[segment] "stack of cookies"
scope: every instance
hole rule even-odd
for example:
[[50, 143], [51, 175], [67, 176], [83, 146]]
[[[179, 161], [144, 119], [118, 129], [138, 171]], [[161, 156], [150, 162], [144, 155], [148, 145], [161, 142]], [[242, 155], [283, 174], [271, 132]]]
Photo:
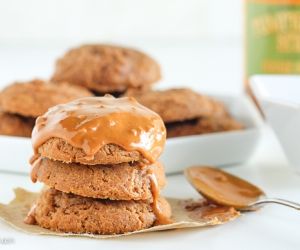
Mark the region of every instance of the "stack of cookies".
[[71, 49], [57, 61], [54, 74], [51, 79], [55, 82], [68, 82], [71, 84], [84, 86], [92, 91], [97, 95], [101, 95], [109, 93], [118, 96], [128, 91], [138, 92], [150, 89], [153, 83], [157, 82], [161, 77], [160, 67], [158, 63], [148, 55], [140, 51], [133, 49], [119, 46], [100, 44], [90, 44]]
[[59, 104], [68, 102], [81, 97], [91, 96], [93, 94], [87, 90], [78, 86], [71, 86], [65, 83], [57, 85], [53, 83], [40, 80], [34, 80], [27, 82], [19, 82], [9, 85], [0, 92], [0, 134], [17, 136], [30, 137], [36, 118], [44, 113], [52, 106]]
[[164, 124], [159, 115], [139, 104], [134, 98], [105, 96], [84, 98], [69, 103], [56, 106], [38, 118], [32, 136], [32, 141], [35, 154], [31, 161], [32, 165], [31, 177], [33, 182], [40, 181], [46, 185], [25, 220], [26, 223], [39, 225], [50, 230], [75, 233], [118, 234], [148, 228], [156, 224], [168, 224], [171, 213], [170, 207], [166, 200], [158, 194], [165, 183], [164, 167], [157, 161], [164, 148], [166, 133]]
[[241, 123], [235, 120], [229, 113], [223, 103], [205, 95], [202, 95], [190, 89], [183, 88], [179, 89], [169, 89], [162, 91], [151, 91], [132, 95], [142, 104], [159, 114], [165, 123], [168, 138], [175, 137], [202, 134], [225, 131], [240, 130], [244, 128], [244, 127]]

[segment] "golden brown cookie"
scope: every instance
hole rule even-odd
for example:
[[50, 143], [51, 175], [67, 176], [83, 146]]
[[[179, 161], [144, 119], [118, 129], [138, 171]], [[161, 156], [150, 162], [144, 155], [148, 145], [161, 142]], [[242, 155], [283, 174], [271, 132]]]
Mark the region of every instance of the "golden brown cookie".
[[37, 180], [44, 183], [48, 186], [66, 193], [71, 193], [87, 197], [115, 200], [141, 200], [152, 199], [151, 186], [149, 176], [150, 170], [155, 175], [159, 186], [161, 189], [165, 184], [165, 178], [163, 166], [159, 164], [141, 167], [138, 163], [132, 164], [126, 163], [115, 165], [96, 165], [90, 166], [72, 163], [68, 164], [56, 161], [52, 161], [45, 158], [36, 163], [32, 170], [31, 175], [33, 182]]
[[31, 118], [28, 118], [13, 114], [6, 113], [0, 111], [0, 134], [3, 135], [17, 136], [26, 137], [30, 137], [33, 127], [34, 127], [35, 119]]
[[149, 88], [150, 85], [160, 79], [160, 68], [157, 62], [147, 55], [139, 51], [132, 49], [123, 47], [108, 45], [92, 44], [94, 45], [84, 45], [80, 47], [72, 49], [57, 61], [55, 71], [52, 80], [56, 82], [63, 82], [65, 81], [74, 84], [84, 86], [92, 90], [103, 94], [107, 93], [124, 92], [128, 89], [138, 89]]
[[[26, 223], [34, 224], [35, 223], [45, 228], [55, 231], [59, 231], [69, 233], [83, 233], [106, 234], [119, 234], [144, 229], [151, 227], [155, 223], [156, 217], [153, 211], [152, 206], [148, 201], [116, 201], [87, 198], [71, 194], [67, 194], [53, 189], [47, 189], [42, 192], [39, 197], [33, 210], [25, 220]], [[171, 217], [171, 210], [169, 205], [165, 199], [160, 198], [160, 206], [163, 213], [166, 217]]]
[[199, 94], [190, 89], [183, 89], [170, 89], [162, 91], [153, 91], [142, 93], [137, 95], [133, 95], [137, 100], [138, 102], [154, 111], [160, 115], [165, 123], [183, 121], [205, 116], [228, 116], [226, 109], [223, 104], [207, 96]]
[[81, 97], [91, 96], [93, 94], [84, 88], [77, 86], [72, 86], [66, 83], [57, 85], [52, 83], [39, 80], [33, 80], [28, 82], [18, 82], [8, 86], [0, 92], [0, 109], [5, 112], [17, 114], [24, 116], [32, 117], [36, 117], [46, 112], [50, 107], [60, 104], [68, 102]]
[[229, 117], [204, 117], [197, 119], [179, 122], [170, 123], [166, 125], [167, 129], [167, 136], [168, 138], [184, 136], [192, 135], [205, 134], [209, 133], [227, 131], [240, 130], [245, 127], [239, 122]]
[[78, 163], [89, 165], [106, 164], [116, 164], [128, 162], [139, 161], [144, 161], [144, 159], [140, 152], [136, 151], [127, 151], [121, 147], [117, 145], [113, 144], [106, 144], [95, 154], [93, 158], [88, 158], [85, 152], [81, 148], [77, 148], [72, 146], [62, 139], [58, 138], [52, 138], [43, 143], [38, 149], [38, 153], [42, 156], [54, 160], [61, 161], [65, 163], [69, 163], [73, 162]]

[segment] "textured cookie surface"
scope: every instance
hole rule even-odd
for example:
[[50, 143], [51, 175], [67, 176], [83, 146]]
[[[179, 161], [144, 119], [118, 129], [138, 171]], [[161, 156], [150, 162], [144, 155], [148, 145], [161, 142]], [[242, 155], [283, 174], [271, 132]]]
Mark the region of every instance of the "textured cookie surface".
[[137, 151], [127, 151], [120, 147], [114, 144], [109, 144], [105, 145], [95, 154], [93, 158], [88, 157], [82, 149], [73, 147], [73, 146], [67, 143], [63, 139], [57, 138], [51, 138], [43, 144], [38, 148], [38, 153], [42, 156], [54, 160], [62, 161], [63, 162], [68, 163], [72, 162], [90, 165], [103, 164], [116, 164], [128, 162], [140, 161], [144, 161], [143, 156]]
[[74, 86], [64, 83], [59, 85], [42, 81], [43, 80], [34, 80], [29, 82], [15, 83], [4, 88], [0, 93], [0, 109], [6, 112], [18, 114], [23, 116], [36, 117], [41, 115], [47, 111], [51, 107], [60, 104], [68, 102], [81, 97], [91, 96], [92, 95], [89, 91], [84, 88], [78, 86]]
[[159, 188], [163, 187], [165, 184], [165, 179], [163, 166], [160, 164], [144, 167], [142, 168], [136, 164], [129, 165], [128, 163], [115, 165], [95, 165], [91, 166], [71, 163], [72, 164], [66, 164], [56, 161], [52, 161], [48, 159], [44, 158], [32, 169], [32, 180], [37, 180], [44, 183], [48, 186], [67, 193], [71, 193], [87, 197], [116, 200], [141, 200], [152, 199], [151, 186], [149, 175], [150, 170], [156, 177]]
[[189, 89], [170, 89], [162, 91], [154, 91], [142, 93], [143, 94], [133, 95], [137, 100], [138, 102], [154, 111], [160, 115], [165, 123], [171, 122], [188, 120], [200, 117], [213, 115], [216, 116], [227, 116], [227, 112], [223, 104], [207, 96], [202, 95], [193, 91]]
[[200, 118], [192, 120], [181, 122], [166, 124], [167, 130], [167, 138], [192, 135], [203, 134], [217, 132], [237, 130], [240, 130], [244, 128], [242, 124], [232, 118], [228, 117], [203, 117], [205, 118]]
[[57, 81], [55, 82], [66, 81], [75, 84], [84, 86], [94, 91], [104, 93], [123, 92], [130, 88], [145, 88], [156, 81], [160, 79], [160, 67], [154, 60], [147, 55], [136, 50], [122, 47], [107, 45], [85, 45], [78, 48], [75, 48], [67, 52], [62, 58], [57, 61], [56, 68], [52, 80]]
[[31, 118], [28, 118], [16, 115], [3, 112], [0, 112], [0, 134], [3, 135], [17, 136], [26, 137], [30, 137], [33, 127], [34, 127], [35, 119]]
[[[31, 215], [32, 218], [31, 222], [34, 222], [42, 227], [56, 231], [78, 233], [111, 234], [119, 234], [143, 229], [151, 227], [154, 223], [156, 218], [151, 205], [146, 201], [115, 201], [87, 198], [71, 194], [67, 194], [53, 189], [48, 189], [42, 192], [36, 203], [34, 211]], [[166, 200], [160, 197], [160, 206], [164, 214], [168, 217], [170, 217], [171, 213], [170, 207]]]

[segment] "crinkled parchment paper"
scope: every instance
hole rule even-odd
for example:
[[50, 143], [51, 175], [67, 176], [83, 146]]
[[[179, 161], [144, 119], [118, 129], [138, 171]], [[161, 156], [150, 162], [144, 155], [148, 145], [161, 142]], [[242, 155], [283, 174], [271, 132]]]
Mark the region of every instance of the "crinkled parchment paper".
[[9, 204], [0, 204], [0, 219], [6, 222], [15, 228], [24, 232], [33, 234], [65, 236], [75, 236], [96, 238], [101, 239], [150, 232], [182, 228], [199, 227], [203, 227], [222, 224], [232, 220], [239, 216], [239, 212], [232, 209], [222, 207], [216, 208], [214, 213], [206, 217], [199, 216], [200, 213], [206, 209], [208, 205], [199, 205], [200, 203], [184, 200], [167, 198], [167, 199], [171, 206], [172, 210], [172, 216], [173, 224], [155, 226], [148, 229], [117, 235], [106, 235], [84, 234], [61, 233], [48, 230], [35, 225], [28, 225], [23, 222], [31, 206], [37, 197], [39, 193], [33, 193], [20, 188], [14, 189], [15, 197]]

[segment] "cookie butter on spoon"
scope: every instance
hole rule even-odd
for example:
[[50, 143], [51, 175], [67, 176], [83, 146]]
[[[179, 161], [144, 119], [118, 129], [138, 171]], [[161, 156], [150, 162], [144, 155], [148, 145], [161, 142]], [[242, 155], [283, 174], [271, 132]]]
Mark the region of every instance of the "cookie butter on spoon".
[[37, 224], [42, 227], [57, 231], [79, 233], [112, 234], [119, 234], [144, 229], [159, 224], [165, 224], [170, 222], [171, 210], [169, 204], [160, 194], [160, 190], [165, 184], [165, 178], [163, 166], [157, 161], [164, 148], [166, 137], [166, 131], [162, 120], [157, 114], [141, 105], [134, 98], [115, 98], [111, 96], [83, 98], [66, 104], [55, 106], [42, 116], [38, 118], [32, 136], [32, 141], [35, 155], [31, 160], [32, 167], [31, 178], [33, 182], [39, 181], [49, 186], [41, 194], [25, 220], [29, 224]]
[[260, 188], [238, 177], [216, 168], [204, 166], [200, 166], [198, 167], [190, 167], [185, 170], [185, 176], [197, 191], [203, 195], [209, 201], [216, 204], [231, 207], [242, 210], [254, 210], [259, 206], [268, 203], [275, 203], [291, 207], [300, 210], [300, 204], [281, 199], [270, 198], [266, 198], [265, 193]]

